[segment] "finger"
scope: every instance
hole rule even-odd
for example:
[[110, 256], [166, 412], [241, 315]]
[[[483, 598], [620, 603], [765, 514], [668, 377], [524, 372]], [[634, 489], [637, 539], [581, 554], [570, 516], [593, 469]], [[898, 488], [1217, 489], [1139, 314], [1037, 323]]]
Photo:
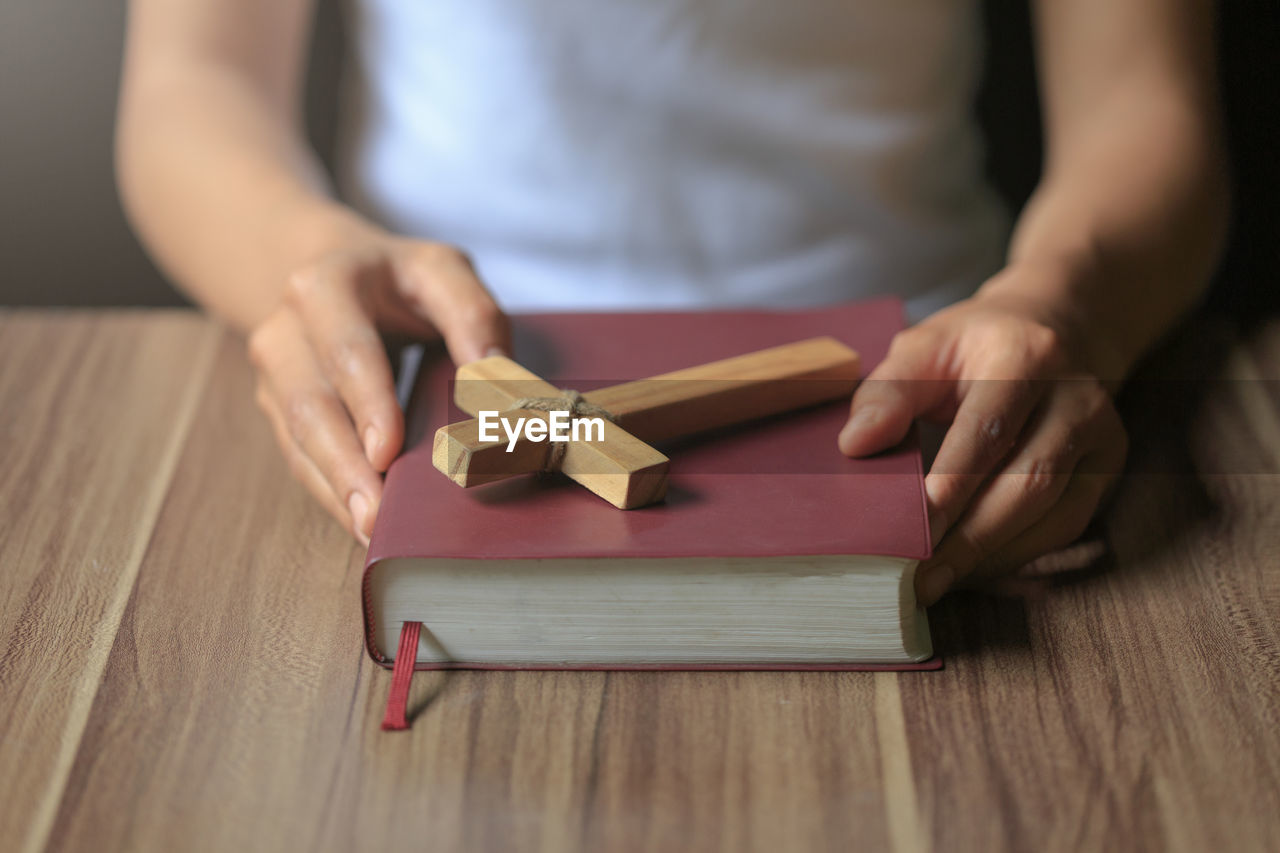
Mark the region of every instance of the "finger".
[[946, 380], [938, 362], [939, 355], [935, 338], [916, 330], [909, 330], [896, 336], [887, 356], [860, 384], [852, 399], [850, 417], [839, 434], [837, 442], [841, 452], [854, 458], [883, 451], [899, 443], [906, 435], [915, 417], [935, 409], [950, 397], [953, 385]]
[[944, 564], [933, 580], [918, 579], [917, 591], [923, 602], [931, 603], [953, 586], [983, 583], [1022, 568], [1042, 556], [1070, 545], [1082, 535], [1108, 490], [1119, 476], [1127, 450], [1127, 440], [1117, 418], [1114, 423], [1103, 424], [1107, 434], [1095, 449], [1081, 459], [1059, 499], [1049, 511], [1003, 545], [987, 555], [962, 578], [953, 577], [944, 585], [949, 568]]
[[392, 370], [372, 317], [372, 305], [361, 298], [361, 293], [370, 293], [377, 285], [357, 282], [358, 277], [379, 274], [347, 264], [333, 264], [308, 270], [295, 276], [291, 283], [292, 305], [301, 318], [305, 332], [325, 377], [336, 391], [353, 421], [366, 457], [375, 470], [384, 471], [398, 452], [403, 440], [403, 416], [396, 399]]
[[1062, 386], [1050, 394], [1027, 426], [1026, 433], [999, 472], [984, 483], [962, 511], [951, 509], [959, 519], [946, 533], [934, 555], [918, 572], [917, 583], [924, 599], [935, 600], [949, 587], [967, 577], [982, 560], [1036, 522], [1058, 502], [1083, 454], [1100, 436], [1097, 428], [1089, 429], [1095, 415], [1081, 405], [1081, 395], [1070, 386]]
[[1098, 419], [1102, 438], [1080, 461], [1061, 497], [1050, 512], [988, 557], [980, 568], [982, 577], [1021, 568], [1047, 553], [1060, 549], [1074, 542], [1082, 535], [1102, 501], [1118, 478], [1127, 455], [1128, 441], [1122, 422], [1113, 409], [1109, 407]]
[[279, 408], [284, 425], [298, 447], [316, 466], [340, 503], [349, 508], [355, 527], [368, 537], [381, 495], [381, 479], [365, 457], [351, 420], [333, 388], [325, 379], [303, 334], [300, 320], [289, 311], [279, 320], [271, 346], [258, 346], [255, 351], [268, 392]]
[[415, 300], [425, 314], [440, 331], [452, 359], [459, 365], [482, 358], [496, 351], [510, 352], [510, 322], [478, 277], [466, 256], [455, 249], [434, 244], [422, 244], [397, 261], [396, 275], [406, 296]]
[[302, 484], [319, 504], [345, 528], [367, 545], [361, 533], [353, 525], [350, 510], [340, 502], [319, 470], [301, 451], [285, 426], [284, 419], [279, 407], [269, 393], [260, 388], [258, 395], [258, 404], [266, 416], [278, 444], [294, 478]]
[[1044, 517], [990, 556], [986, 562], [964, 581], [969, 585], [983, 583], [994, 577], [999, 577], [1029, 564], [1047, 554], [1065, 548], [1078, 540], [1087, 528], [1106, 490], [1115, 478], [1115, 474], [1099, 474], [1077, 473], [1071, 480], [1059, 502]]
[[932, 532], [936, 536], [944, 535], [947, 525], [960, 518], [975, 493], [1009, 454], [1045, 390], [1042, 383], [1016, 379], [990, 379], [968, 382], [963, 398], [925, 480], [925, 487], [932, 518], [943, 519], [943, 528]]

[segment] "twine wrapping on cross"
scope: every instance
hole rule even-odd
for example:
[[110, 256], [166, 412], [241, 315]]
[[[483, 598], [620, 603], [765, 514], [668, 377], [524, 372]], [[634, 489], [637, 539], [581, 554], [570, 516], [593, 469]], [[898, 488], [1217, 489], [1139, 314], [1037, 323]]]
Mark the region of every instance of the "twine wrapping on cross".
[[[613, 423], [617, 423], [617, 417], [603, 407], [589, 402], [579, 391], [571, 389], [559, 389], [560, 397], [523, 397], [516, 400], [511, 404], [511, 409], [525, 409], [550, 412], [555, 411], [567, 411], [571, 420], [589, 417], [599, 417]], [[551, 440], [544, 469], [548, 472], [559, 470], [567, 449], [568, 442]]]

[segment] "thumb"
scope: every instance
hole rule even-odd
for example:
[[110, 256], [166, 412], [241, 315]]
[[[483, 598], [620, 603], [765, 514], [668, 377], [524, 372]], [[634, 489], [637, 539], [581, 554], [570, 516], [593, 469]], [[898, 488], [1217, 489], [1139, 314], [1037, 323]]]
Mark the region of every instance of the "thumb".
[[428, 320], [440, 331], [453, 362], [460, 365], [494, 354], [495, 350], [507, 354], [510, 350], [510, 320], [480, 280], [466, 255], [455, 248], [436, 244], [424, 244], [415, 254], [404, 276], [418, 306]]
[[865, 456], [888, 449], [903, 440], [916, 417], [932, 409], [945, 399], [951, 384], [937, 376], [931, 345], [900, 336], [886, 357], [859, 386], [852, 399], [850, 417], [838, 435], [837, 442], [840, 452], [852, 457]]

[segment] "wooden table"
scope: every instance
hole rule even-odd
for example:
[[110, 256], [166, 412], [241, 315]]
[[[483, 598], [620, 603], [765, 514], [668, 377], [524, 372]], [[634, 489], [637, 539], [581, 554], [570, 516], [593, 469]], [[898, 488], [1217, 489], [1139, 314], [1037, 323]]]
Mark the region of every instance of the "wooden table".
[[1151, 363], [1126, 400], [1134, 441], [1133, 466], [1101, 524], [1110, 555], [1032, 600], [965, 596], [948, 599], [931, 614], [947, 669], [936, 673], [479, 673], [419, 674], [413, 692], [419, 718], [409, 734], [378, 731], [389, 677], [363, 653], [357, 602], [362, 553], [290, 479], [252, 402], [252, 378], [239, 340], [193, 312], [15, 312], [0, 315], [0, 850], [722, 850], [1264, 849], [1280, 836], [1280, 383], [1280, 323], [1245, 334], [1222, 320], [1200, 320]]

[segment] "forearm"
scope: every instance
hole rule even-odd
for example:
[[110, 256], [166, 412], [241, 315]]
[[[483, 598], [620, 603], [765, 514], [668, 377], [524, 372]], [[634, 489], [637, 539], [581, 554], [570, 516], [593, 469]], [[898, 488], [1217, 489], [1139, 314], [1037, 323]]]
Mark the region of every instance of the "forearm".
[[130, 0], [117, 130], [117, 175], [123, 202], [139, 236], [172, 279], [199, 302], [242, 329], [257, 325], [278, 302], [292, 270], [333, 248], [341, 248], [344, 235], [369, 227], [331, 199], [323, 170], [300, 132], [300, 94], [314, 0]]
[[175, 69], [175, 73], [128, 88], [122, 100], [117, 143], [117, 170], [124, 203], [139, 235], [166, 272], [193, 298], [241, 329], [257, 324], [277, 302], [290, 270], [320, 251], [341, 229], [353, 227], [357, 219], [330, 199], [322, 171], [287, 118], [273, 112], [257, 93], [233, 72], [213, 67]]
[[1036, 0], [1037, 47], [1045, 118], [1046, 170], [1041, 184], [1017, 225], [1010, 253], [1010, 271], [1021, 269], [1023, 274], [1001, 274], [982, 290], [1012, 299], [1026, 296], [1048, 309], [1082, 349], [1091, 366], [1112, 384], [1121, 380], [1137, 360], [1202, 295], [1220, 255], [1227, 223], [1227, 181], [1216, 92], [1212, 0]]
[[1213, 121], [1183, 106], [1150, 101], [1127, 104], [1118, 100], [1113, 116], [1100, 112], [1090, 130], [1071, 140], [1069, 149], [1052, 158], [1044, 179], [1017, 225], [1009, 256], [1010, 266], [1044, 270], [1044, 275], [996, 277], [983, 290], [989, 294], [1015, 287], [1039, 289], [1026, 295], [1049, 304], [1062, 322], [1083, 338], [1091, 358], [1112, 381], [1123, 377], [1142, 354], [1201, 296], [1219, 257], [1227, 222], [1227, 182]]

